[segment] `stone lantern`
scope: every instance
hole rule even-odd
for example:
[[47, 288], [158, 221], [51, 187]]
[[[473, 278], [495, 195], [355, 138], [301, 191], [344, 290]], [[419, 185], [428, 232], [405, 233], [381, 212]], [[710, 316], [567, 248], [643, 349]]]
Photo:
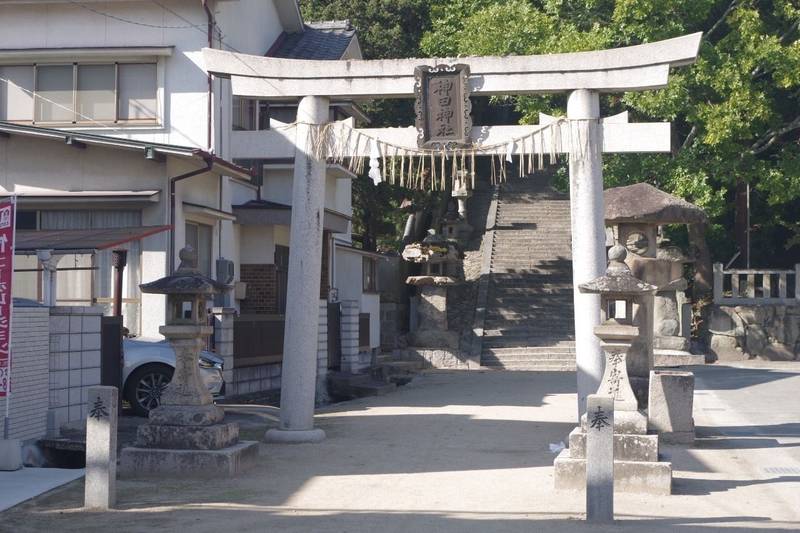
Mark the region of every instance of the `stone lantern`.
[[704, 363], [704, 356], [690, 354], [691, 306], [684, 293], [688, 284], [684, 276], [684, 265], [693, 261], [676, 247], [671, 245], [663, 238], [659, 240], [659, 227], [673, 224], [688, 225], [707, 224], [707, 218], [704, 212], [696, 206], [645, 183], [605, 190], [605, 224], [616, 226], [617, 242], [628, 250], [626, 262], [636, 277], [656, 286], [658, 290], [654, 299], [651, 357], [654, 361], [655, 366], [674, 366]]
[[467, 220], [467, 201], [472, 195], [472, 191], [468, 186], [468, 174], [464, 171], [459, 171], [454, 181], [451, 196], [457, 203], [457, 212], [449, 209], [444, 218], [442, 225], [442, 233], [446, 238], [455, 240], [462, 244], [466, 243], [472, 232], [472, 227]]
[[[600, 295], [601, 305], [601, 323], [594, 328], [595, 335], [600, 338], [606, 357], [605, 370], [597, 393], [614, 397], [615, 412], [625, 411], [638, 412], [639, 403], [632, 387], [628, 370], [630, 349], [647, 326], [643, 312], [652, 304], [653, 295], [658, 288], [634, 277], [624, 261], [627, 255], [626, 248], [616, 244], [608, 252], [609, 261], [607, 270], [605, 275], [579, 286], [580, 292]], [[631, 360], [632, 365], [641, 364], [641, 361]]]
[[239, 472], [243, 464], [257, 456], [257, 442], [239, 441], [239, 424], [224, 422], [224, 410], [213, 403], [212, 397], [200, 378], [198, 364], [200, 352], [206, 345], [206, 340], [214, 331], [207, 323], [206, 303], [215, 295], [229, 287], [202, 274], [197, 268], [197, 253], [189, 246], [180, 251], [181, 264], [173, 274], [141, 286], [142, 293], [165, 294], [167, 299], [167, 321], [159, 330], [169, 342], [175, 352], [175, 368], [172, 380], [162, 394], [160, 405], [149, 412], [149, 422], [138, 427], [136, 446], [122, 449], [120, 472], [130, 475], [233, 475]]
[[[643, 320], [642, 312], [652, 305], [653, 296], [658, 288], [633, 276], [625, 261], [627, 253], [623, 246], [617, 245], [608, 250], [609, 264], [605, 275], [578, 286], [582, 293], [600, 294], [601, 306], [601, 322], [594, 330], [606, 355], [605, 370], [596, 394], [613, 397], [614, 403], [613, 439], [614, 443], [614, 489], [619, 491], [668, 495], [671, 491], [671, 463], [659, 461], [658, 450], [659, 435], [648, 434], [648, 417], [640, 408], [643, 404], [635, 393], [639, 384], [629, 372], [630, 365], [643, 363], [630, 358], [635, 342], [652, 338], [645, 334], [650, 326], [647, 320]], [[569, 447], [561, 452], [555, 461], [554, 481], [556, 489], [578, 490], [586, 487], [586, 434], [589, 423], [585, 413], [581, 418], [579, 426], [569, 434]]]

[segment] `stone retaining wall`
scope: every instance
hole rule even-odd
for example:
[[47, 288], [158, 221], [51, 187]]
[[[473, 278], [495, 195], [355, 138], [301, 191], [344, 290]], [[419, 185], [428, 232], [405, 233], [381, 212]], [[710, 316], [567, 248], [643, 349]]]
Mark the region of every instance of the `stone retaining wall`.
[[770, 360], [800, 360], [800, 305], [765, 305], [735, 306], [713, 305], [710, 317], [710, 349], [718, 360], [739, 360], [756, 358]]

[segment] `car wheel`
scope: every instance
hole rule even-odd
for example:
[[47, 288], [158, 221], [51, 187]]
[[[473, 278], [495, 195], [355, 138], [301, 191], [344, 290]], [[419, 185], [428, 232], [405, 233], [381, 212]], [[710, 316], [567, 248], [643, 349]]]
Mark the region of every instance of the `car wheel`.
[[145, 365], [135, 370], [129, 377], [126, 383], [126, 397], [134, 413], [139, 416], [147, 416], [151, 410], [159, 406], [162, 393], [171, 380], [173, 375], [174, 369], [166, 365], [153, 364], [155, 365]]

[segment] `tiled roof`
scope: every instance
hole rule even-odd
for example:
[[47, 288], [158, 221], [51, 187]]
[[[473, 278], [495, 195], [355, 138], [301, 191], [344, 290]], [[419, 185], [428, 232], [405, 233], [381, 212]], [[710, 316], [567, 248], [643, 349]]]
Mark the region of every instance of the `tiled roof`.
[[271, 50], [266, 55], [273, 57], [299, 59], [328, 60], [340, 60], [357, 33], [348, 20], [306, 23], [304, 32], [292, 33], [283, 33]]

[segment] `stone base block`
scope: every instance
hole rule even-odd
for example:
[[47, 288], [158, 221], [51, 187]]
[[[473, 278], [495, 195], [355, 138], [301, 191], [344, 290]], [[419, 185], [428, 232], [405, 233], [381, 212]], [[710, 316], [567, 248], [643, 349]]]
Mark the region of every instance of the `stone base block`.
[[[671, 495], [672, 468], [671, 463], [663, 462], [615, 461], [614, 460], [614, 490], [620, 492], [641, 493], [659, 495]], [[571, 458], [569, 450], [564, 449], [555, 460], [554, 467], [555, 490], [586, 490], [586, 459]]]
[[0, 471], [15, 471], [23, 467], [22, 452], [22, 444], [20, 439], [0, 439]]
[[239, 427], [237, 423], [232, 422], [207, 426], [178, 426], [158, 425], [150, 423], [139, 425], [137, 432], [137, 446], [144, 448], [183, 449], [200, 450], [218, 450], [237, 444], [239, 436]]
[[659, 370], [651, 372], [649, 396], [648, 428], [664, 436], [663, 442], [690, 444], [694, 442], [693, 400], [694, 388], [694, 376], [692, 372]]
[[147, 477], [183, 477], [200, 478], [229, 477], [235, 476], [257, 463], [258, 451], [258, 441], [242, 441], [232, 446], [218, 450], [187, 450], [129, 447], [122, 450], [120, 458], [119, 475], [126, 478]]
[[690, 446], [694, 445], [695, 437], [695, 431], [689, 432], [662, 432], [658, 434], [660, 441], [665, 444], [680, 445], [685, 445]]
[[690, 341], [684, 337], [678, 336], [655, 336], [653, 345], [655, 349], [688, 351], [690, 347]]
[[[614, 434], [628, 434], [647, 435], [647, 416], [640, 411], [614, 411]], [[587, 425], [585, 413], [581, 418], [581, 430], [585, 433]]]
[[[658, 455], [659, 437], [655, 435], [614, 434], [614, 457], [622, 461], [648, 461], [653, 462], [658, 461]], [[571, 458], [585, 459], [586, 455], [586, 434], [579, 429], [581, 428], [576, 428], [569, 434], [569, 454]]]
[[157, 425], [186, 426], [207, 426], [220, 423], [224, 418], [224, 410], [220, 407], [213, 404], [206, 405], [188, 406], [162, 405], [150, 411], [149, 416], [149, 423]]
[[[417, 361], [423, 361], [425, 368], [448, 369], [468, 369], [472, 367], [466, 355], [462, 355], [460, 351], [456, 349], [442, 348], [429, 348], [411, 347], [405, 350], [404, 358]], [[476, 364], [476, 367], [480, 364]]]
[[654, 367], [674, 367], [692, 365], [700, 365], [705, 364], [705, 356], [701, 354], [692, 354], [686, 351], [672, 350], [654, 350]]
[[307, 430], [293, 430], [271, 429], [266, 432], [264, 438], [266, 442], [281, 444], [291, 444], [314, 443], [323, 441], [326, 437], [324, 430], [317, 428]]

